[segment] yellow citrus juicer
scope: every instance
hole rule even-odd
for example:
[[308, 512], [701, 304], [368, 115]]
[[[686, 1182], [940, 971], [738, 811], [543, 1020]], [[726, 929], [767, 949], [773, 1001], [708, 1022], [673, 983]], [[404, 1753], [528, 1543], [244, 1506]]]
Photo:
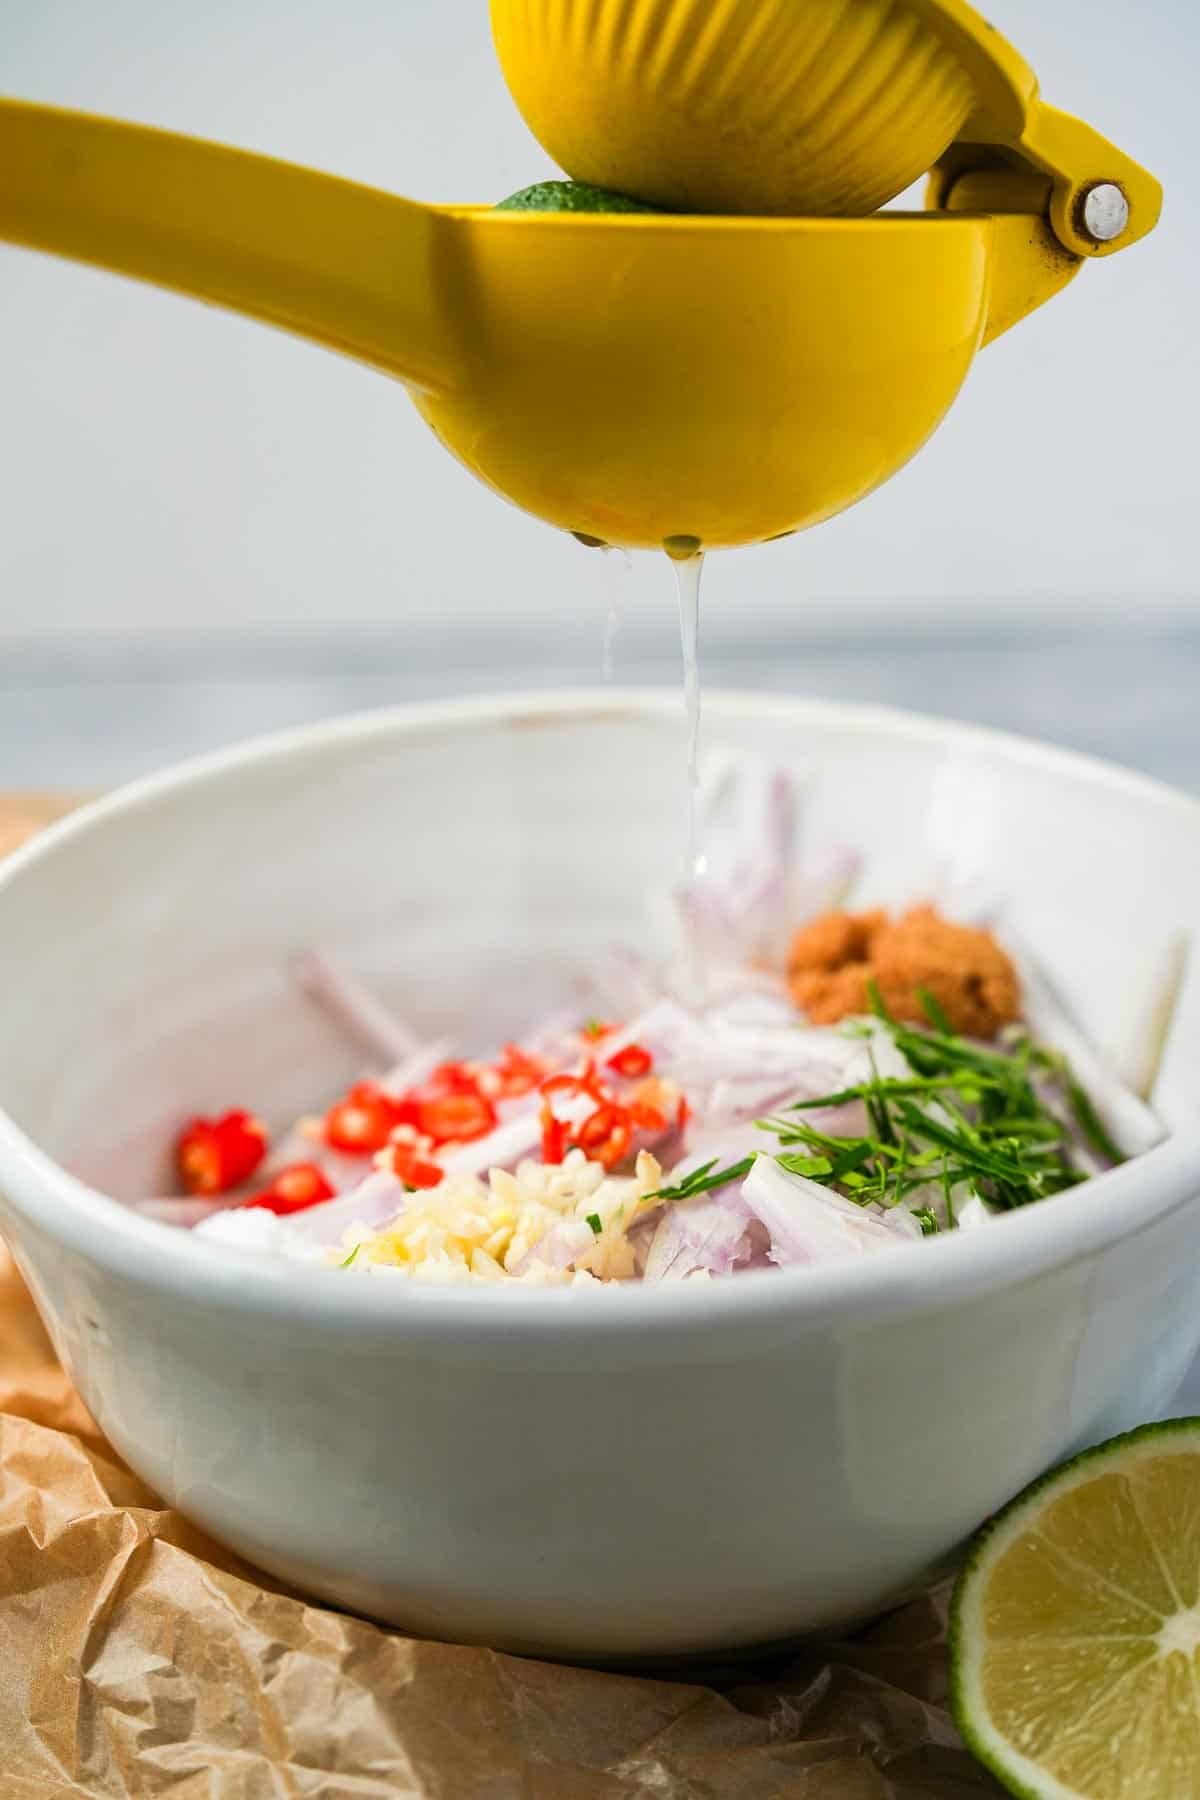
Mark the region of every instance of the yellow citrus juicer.
[[[1161, 210], [1158, 183], [1085, 124], [1041, 104], [1033, 72], [964, 0], [492, 0], [493, 30], [508, 82], [533, 131], [571, 176], [697, 213], [541, 213], [424, 205], [259, 156], [151, 129], [15, 101], [0, 101], [0, 239], [101, 266], [239, 311], [346, 353], [402, 380], [434, 432], [469, 469], [522, 508], [585, 539], [643, 548], [687, 538], [709, 548], [768, 540], [826, 519], [897, 472], [941, 422], [979, 348], [1062, 288], [1083, 264], [1145, 236]], [[928, 169], [927, 212], [870, 214]]]

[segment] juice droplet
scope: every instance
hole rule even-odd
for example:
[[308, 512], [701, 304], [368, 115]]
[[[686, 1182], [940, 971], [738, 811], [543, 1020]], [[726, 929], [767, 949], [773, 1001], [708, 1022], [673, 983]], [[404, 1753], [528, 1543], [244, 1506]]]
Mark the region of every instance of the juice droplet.
[[[697, 803], [699, 780], [699, 742], [701, 711], [701, 688], [699, 658], [699, 597], [703, 558], [697, 540], [687, 540], [698, 547], [685, 557], [668, 550], [674, 560], [679, 602], [687, 741], [687, 822], [685, 879], [693, 879], [703, 874], [705, 863], [697, 835]], [[666, 546], [680, 542], [685, 540], [666, 540]]]

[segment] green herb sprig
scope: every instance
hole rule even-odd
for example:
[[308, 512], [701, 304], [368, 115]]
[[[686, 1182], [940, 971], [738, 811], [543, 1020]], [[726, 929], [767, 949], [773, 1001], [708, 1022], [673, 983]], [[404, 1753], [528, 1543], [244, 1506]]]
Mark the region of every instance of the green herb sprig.
[[721, 1187], [748, 1174], [754, 1162], [757, 1153], [753, 1153], [738, 1162], [718, 1171], [716, 1157], [690, 1173], [676, 1186], [658, 1190], [646, 1198], [672, 1201], [691, 1199], [702, 1193]]
[[[955, 1225], [954, 1195], [964, 1191], [1008, 1211], [1078, 1185], [1087, 1177], [1073, 1159], [1070, 1144], [1072, 1126], [1090, 1147], [1114, 1163], [1124, 1160], [1063, 1056], [1017, 1034], [1002, 1046], [984, 1046], [955, 1034], [931, 993], [919, 992], [928, 1027], [908, 1026], [892, 1018], [873, 984], [869, 995], [874, 1015], [914, 1072], [902, 1077], [880, 1077], [872, 1058], [870, 1079], [793, 1105], [780, 1117], [759, 1121], [780, 1143], [779, 1163], [860, 1202], [894, 1206], [932, 1183], [942, 1188], [947, 1226]], [[818, 1131], [795, 1115], [856, 1102], [865, 1105], [870, 1130], [863, 1136], [837, 1136]], [[931, 1207], [913, 1208], [926, 1233], [941, 1228]]]
[[[876, 1023], [853, 1022], [847, 1029], [866, 1040], [871, 1073], [867, 1080], [789, 1106], [782, 1115], [758, 1121], [758, 1128], [777, 1138], [776, 1160], [789, 1171], [831, 1187], [860, 1204], [894, 1207], [931, 1188], [941, 1189], [941, 1214], [928, 1203], [912, 1205], [913, 1216], [927, 1236], [956, 1227], [956, 1196], [975, 1195], [997, 1209], [1012, 1210], [1076, 1186], [1087, 1178], [1072, 1156], [1072, 1132], [1113, 1164], [1125, 1160], [1063, 1056], [1016, 1032], [997, 1045], [983, 1045], [954, 1032], [932, 993], [917, 990], [928, 1022], [923, 1028], [894, 1020], [873, 983], [868, 992]], [[648, 1198], [674, 1202], [692, 1199], [746, 1176], [756, 1160], [753, 1154], [720, 1169], [715, 1158]], [[868, 1118], [869, 1132], [859, 1136], [830, 1134], [806, 1123], [801, 1114], [862, 1102]], [[912, 1073], [894, 1078], [879, 1075], [870, 1041], [879, 1030], [886, 1031]]]

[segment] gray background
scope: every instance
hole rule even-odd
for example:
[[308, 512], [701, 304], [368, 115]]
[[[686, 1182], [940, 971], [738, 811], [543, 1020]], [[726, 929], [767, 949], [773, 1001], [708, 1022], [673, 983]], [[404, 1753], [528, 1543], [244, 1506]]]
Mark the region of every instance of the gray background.
[[[471, 480], [437, 448], [398, 388], [353, 364], [229, 316], [52, 260], [0, 249], [0, 782], [108, 783], [186, 751], [286, 722], [417, 694], [598, 679], [608, 591], [620, 591], [619, 680], [677, 679], [672, 586], [664, 561], [642, 556], [629, 573], [519, 515]], [[1197, 397], [1198, 14], [1189, 0], [1001, 0], [996, 20], [1039, 71], [1048, 97], [1082, 114], [1164, 178], [1165, 222], [1149, 242], [1083, 274], [1073, 289], [983, 354], [947, 424], [913, 465], [867, 503], [799, 540], [709, 560], [704, 606], [710, 680], [882, 699], [998, 722], [1097, 749], [1200, 787], [1200, 736], [1194, 723], [1200, 639], [1193, 533]], [[507, 98], [491, 51], [484, 0], [208, 0], [204, 7], [136, 0], [0, 0], [2, 83], [9, 92], [159, 123], [274, 153], [432, 200], [493, 200], [549, 170]]]

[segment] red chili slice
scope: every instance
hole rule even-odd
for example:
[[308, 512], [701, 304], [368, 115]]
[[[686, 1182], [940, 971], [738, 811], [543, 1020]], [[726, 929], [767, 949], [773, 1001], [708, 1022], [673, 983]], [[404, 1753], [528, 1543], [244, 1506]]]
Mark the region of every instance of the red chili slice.
[[652, 1132], [660, 1132], [667, 1129], [668, 1121], [666, 1117], [659, 1109], [641, 1101], [634, 1100], [629, 1104], [628, 1111], [631, 1124], [636, 1129]]
[[500, 1058], [493, 1070], [489, 1071], [494, 1084], [492, 1091], [500, 1098], [514, 1098], [532, 1091], [542, 1079], [544, 1072], [542, 1065], [517, 1046], [510, 1044], [504, 1047]]
[[478, 1080], [477, 1072], [462, 1061], [445, 1063], [434, 1069], [426, 1082], [416, 1091], [416, 1098], [433, 1097], [451, 1093], [472, 1093], [477, 1090]]
[[429, 1189], [436, 1187], [444, 1178], [445, 1171], [435, 1163], [422, 1159], [411, 1145], [397, 1143], [391, 1146], [390, 1157], [392, 1172], [410, 1188]]
[[580, 1075], [560, 1074], [551, 1077], [542, 1083], [540, 1091], [546, 1098], [559, 1093], [571, 1096], [586, 1095], [599, 1105], [608, 1103], [609, 1098], [596, 1078], [593, 1065], [589, 1061]]
[[623, 1077], [629, 1079], [640, 1079], [650, 1074], [653, 1067], [653, 1056], [642, 1046], [632, 1042], [607, 1059], [607, 1066]]
[[436, 1067], [424, 1081], [393, 1102], [394, 1123], [410, 1125], [419, 1130], [420, 1109], [426, 1104], [439, 1101], [448, 1096], [463, 1094], [473, 1096], [480, 1092], [480, 1071], [461, 1062], [448, 1062]]
[[334, 1197], [336, 1191], [320, 1169], [315, 1164], [293, 1164], [277, 1172], [268, 1188], [244, 1202], [246, 1206], [262, 1208], [281, 1216], [299, 1212]]
[[590, 1160], [601, 1162], [607, 1170], [613, 1168], [628, 1151], [632, 1134], [630, 1115], [626, 1108], [611, 1104], [600, 1107], [578, 1126], [574, 1139]]
[[194, 1118], [179, 1136], [176, 1148], [176, 1162], [182, 1184], [188, 1193], [209, 1196], [229, 1191], [245, 1182], [263, 1160], [268, 1146], [268, 1132], [262, 1121], [245, 1110], [235, 1109], [216, 1119]]
[[438, 1143], [471, 1141], [487, 1134], [496, 1124], [495, 1109], [484, 1096], [473, 1090], [452, 1092], [418, 1103], [416, 1123], [418, 1132]]
[[567, 1124], [556, 1118], [552, 1111], [548, 1101], [543, 1101], [540, 1117], [542, 1136], [542, 1159], [545, 1164], [559, 1164], [563, 1161], [567, 1147]]
[[364, 1082], [355, 1085], [344, 1099], [333, 1106], [326, 1116], [323, 1129], [325, 1140], [332, 1147], [344, 1153], [354, 1155], [369, 1155], [386, 1147], [391, 1133], [401, 1118], [401, 1111], [396, 1102], [374, 1083]]

